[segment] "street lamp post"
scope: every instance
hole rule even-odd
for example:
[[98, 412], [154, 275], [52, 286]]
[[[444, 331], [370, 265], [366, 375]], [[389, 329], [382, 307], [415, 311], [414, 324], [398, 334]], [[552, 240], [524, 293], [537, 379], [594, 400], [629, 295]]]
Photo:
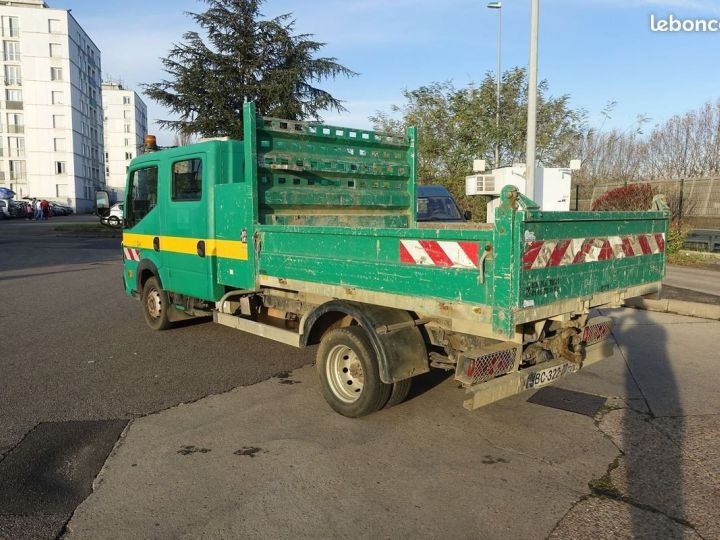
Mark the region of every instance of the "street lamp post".
[[[502, 35], [502, 2], [491, 2], [486, 6], [490, 9], [497, 10], [498, 15], [497, 28], [497, 56], [496, 79], [496, 137], [499, 137], [500, 119], [501, 87], [501, 57]], [[500, 164], [500, 144], [499, 139], [496, 140], [495, 155], [495, 160], [494, 162], [495, 168], [499, 168]]]
[[531, 7], [530, 59], [529, 66], [528, 97], [527, 147], [526, 152], [527, 182], [527, 196], [534, 200], [535, 195], [536, 151], [537, 115], [538, 53], [539, 17], [539, 0], [532, 0]]

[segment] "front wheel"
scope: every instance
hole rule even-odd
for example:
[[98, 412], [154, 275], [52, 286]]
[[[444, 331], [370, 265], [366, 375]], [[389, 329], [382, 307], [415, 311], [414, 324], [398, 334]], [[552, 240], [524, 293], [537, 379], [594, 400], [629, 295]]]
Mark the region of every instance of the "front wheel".
[[168, 317], [169, 301], [167, 293], [160, 287], [157, 278], [151, 277], [146, 282], [143, 288], [142, 300], [144, 316], [147, 323], [150, 328], [157, 331], [168, 329], [172, 325]]
[[388, 402], [392, 386], [381, 382], [376, 355], [366, 336], [366, 332], [359, 326], [330, 330], [322, 339], [317, 353], [316, 368], [320, 379], [322, 394], [333, 410], [346, 417], [356, 418], [376, 412]]

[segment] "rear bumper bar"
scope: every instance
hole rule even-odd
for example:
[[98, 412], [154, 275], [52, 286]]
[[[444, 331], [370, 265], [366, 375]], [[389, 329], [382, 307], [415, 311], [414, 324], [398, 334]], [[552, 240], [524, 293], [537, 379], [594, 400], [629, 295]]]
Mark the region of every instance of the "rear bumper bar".
[[626, 299], [658, 293], [661, 289], [661, 282], [658, 281], [623, 289], [597, 293], [591, 296], [571, 299], [541, 306], [523, 308], [514, 313], [514, 324], [520, 324], [527, 323], [562, 315], [569, 313], [579, 313], [588, 312], [590, 309], [606, 305], [621, 307]]
[[[611, 338], [601, 342], [585, 348], [585, 358], [581, 366], [569, 362], [563, 359], [553, 360], [518, 372], [510, 373], [487, 382], [468, 388], [467, 392], [472, 396], [464, 401], [464, 407], [469, 410], [473, 410], [505, 398], [525, 391], [542, 387], [561, 379], [614, 354], [614, 344]], [[548, 374], [548, 378], [544, 378], [544, 374]]]

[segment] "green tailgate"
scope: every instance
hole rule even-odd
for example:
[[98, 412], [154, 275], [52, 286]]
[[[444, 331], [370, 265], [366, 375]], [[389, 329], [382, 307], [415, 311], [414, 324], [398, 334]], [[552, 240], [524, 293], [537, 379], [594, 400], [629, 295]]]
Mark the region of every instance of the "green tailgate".
[[527, 199], [519, 195], [519, 208], [512, 209], [513, 202], [506, 198], [512, 192], [506, 188], [504, 195], [507, 204], [499, 209], [496, 236], [496, 283], [494, 327], [509, 332], [517, 322], [524, 322], [523, 312], [537, 312], [537, 308], [571, 300], [588, 299], [600, 293], [625, 290], [642, 285], [660, 282], [665, 276], [665, 249], [668, 227], [668, 214], [662, 211], [644, 212], [543, 212]]

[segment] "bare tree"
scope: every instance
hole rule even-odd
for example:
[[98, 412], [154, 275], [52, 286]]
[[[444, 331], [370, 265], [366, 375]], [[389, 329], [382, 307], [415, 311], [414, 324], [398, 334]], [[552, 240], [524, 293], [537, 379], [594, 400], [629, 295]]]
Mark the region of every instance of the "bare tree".
[[[647, 117], [639, 116], [635, 123], [625, 131], [615, 130], [604, 132], [601, 128], [587, 131], [577, 151], [583, 159], [584, 164], [578, 178], [590, 183], [605, 182], [609, 183], [647, 181], [652, 179], [663, 180], [674, 180], [716, 175], [720, 174], [720, 101], [707, 103], [696, 111], [691, 111], [681, 116], [676, 116], [657, 126], [646, 136], [644, 128], [648, 121]], [[605, 121], [609, 119], [616, 103], [612, 102], [602, 111]]]
[[174, 140], [174, 146], [180, 147], [189, 145], [194, 143], [195, 140], [192, 134], [181, 131], [175, 133]]

